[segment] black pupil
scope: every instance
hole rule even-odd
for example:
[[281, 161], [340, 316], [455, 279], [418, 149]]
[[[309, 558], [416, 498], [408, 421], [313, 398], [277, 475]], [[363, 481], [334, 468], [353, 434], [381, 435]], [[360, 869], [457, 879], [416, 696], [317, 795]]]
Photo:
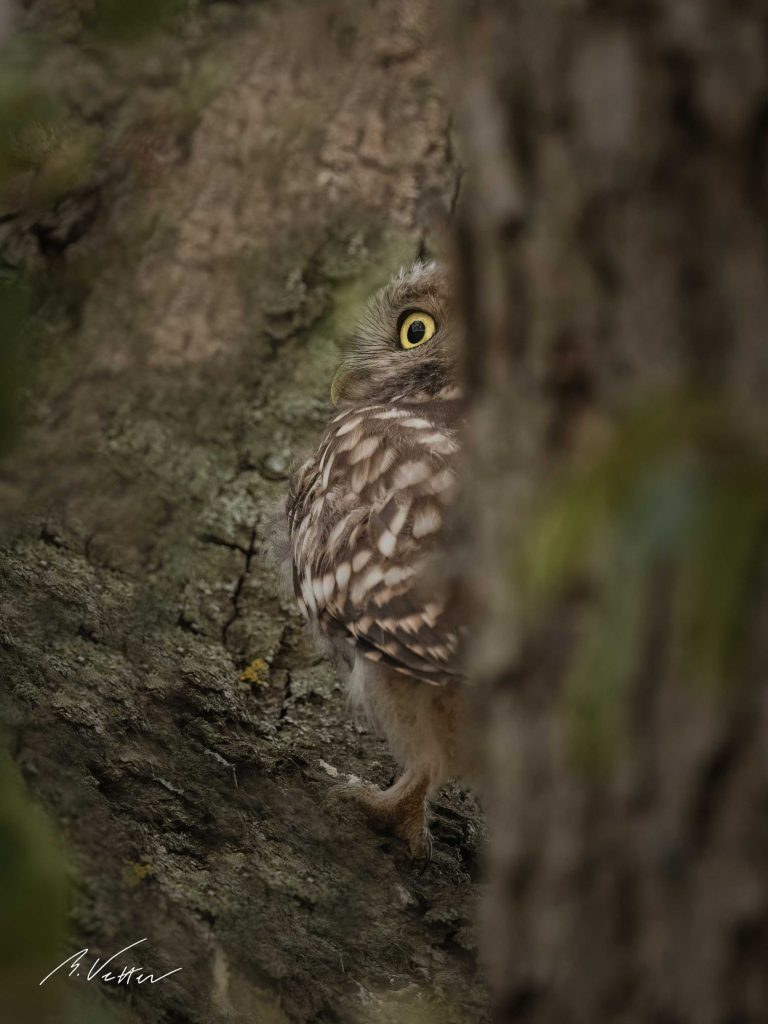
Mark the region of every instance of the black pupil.
[[414, 320], [409, 326], [407, 330], [407, 338], [410, 343], [416, 344], [424, 339], [426, 332], [426, 326], [422, 320]]

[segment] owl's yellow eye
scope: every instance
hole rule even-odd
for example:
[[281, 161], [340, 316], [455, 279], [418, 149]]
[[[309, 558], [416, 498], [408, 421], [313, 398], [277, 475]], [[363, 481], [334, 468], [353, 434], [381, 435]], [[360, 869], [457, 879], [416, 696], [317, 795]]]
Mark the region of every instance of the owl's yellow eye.
[[409, 349], [416, 347], [431, 339], [435, 334], [437, 329], [434, 319], [427, 312], [417, 311], [407, 315], [400, 326], [399, 333], [399, 338], [402, 348]]

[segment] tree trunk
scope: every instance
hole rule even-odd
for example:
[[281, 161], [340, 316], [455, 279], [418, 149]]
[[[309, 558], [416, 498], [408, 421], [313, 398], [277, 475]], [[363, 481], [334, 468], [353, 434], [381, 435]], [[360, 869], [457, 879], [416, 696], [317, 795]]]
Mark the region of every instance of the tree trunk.
[[[448, 111], [435, 80], [439, 62], [426, 5], [392, 0], [375, 3], [40, 3], [17, 13], [34, 46], [26, 63], [0, 55], [0, 287], [0, 410], [8, 387], [6, 342], [28, 297], [36, 315], [24, 334], [30, 376], [24, 428], [0, 474], [0, 712], [13, 754], [29, 788], [67, 841], [75, 890], [68, 938], [52, 935], [52, 845], [36, 820], [10, 833], [4, 764], [0, 772], [0, 1017], [18, 1022], [106, 1020], [105, 1004], [84, 1008], [75, 1000], [102, 992], [131, 1024], [213, 1024], [428, 1019], [483, 1020], [486, 995], [475, 968], [474, 893], [481, 818], [468, 794], [448, 789], [435, 807], [438, 850], [427, 873], [332, 792], [349, 773], [385, 786], [396, 768], [381, 739], [353, 720], [340, 681], [316, 648], [261, 554], [277, 504], [286, 497], [288, 465], [318, 441], [330, 413], [329, 390], [345, 335], [371, 291], [424, 251], [435, 212], [444, 217], [456, 190]], [[85, 982], [94, 957], [105, 958], [146, 936], [134, 963], [171, 976], [156, 984]], [[91, 951], [79, 978], [60, 971], [40, 989], [39, 980], [84, 946]], [[164, 11], [177, 19], [134, 41], [142, 20]], [[26, 898], [5, 901], [5, 885]]]
[[765, 5], [711, 0], [649, 4], [481, 0], [461, 8], [464, 135], [470, 168], [458, 235], [468, 333], [465, 370], [475, 402], [474, 433], [477, 473], [471, 520], [482, 524], [474, 589], [485, 614], [476, 660], [490, 701], [489, 751], [494, 827], [491, 942], [499, 1020], [560, 1024], [607, 1021], [727, 1024], [768, 1020], [768, 799], [765, 560], [768, 346], [768, 109]]

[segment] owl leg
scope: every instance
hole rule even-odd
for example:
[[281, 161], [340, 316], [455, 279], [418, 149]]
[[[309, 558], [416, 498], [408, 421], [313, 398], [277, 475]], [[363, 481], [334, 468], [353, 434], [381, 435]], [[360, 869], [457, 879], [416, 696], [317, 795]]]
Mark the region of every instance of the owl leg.
[[385, 790], [375, 790], [360, 786], [351, 789], [347, 792], [363, 810], [371, 823], [376, 827], [391, 831], [407, 843], [410, 854], [415, 858], [431, 859], [432, 849], [432, 840], [427, 821], [427, 797], [431, 787], [430, 775], [412, 766], [407, 768], [392, 786]]
[[351, 788], [348, 792], [363, 809], [373, 824], [392, 831], [406, 842], [413, 857], [430, 858], [432, 841], [428, 825], [428, 799], [453, 772], [457, 712], [456, 695], [385, 669], [359, 656], [353, 666], [349, 679], [350, 696], [353, 702], [387, 739], [392, 753], [403, 770], [394, 784], [382, 791], [360, 786]]

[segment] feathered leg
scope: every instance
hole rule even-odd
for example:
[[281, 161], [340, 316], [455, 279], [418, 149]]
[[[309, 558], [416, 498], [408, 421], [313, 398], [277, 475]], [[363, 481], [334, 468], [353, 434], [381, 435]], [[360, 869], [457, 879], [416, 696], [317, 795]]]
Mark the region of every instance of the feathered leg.
[[363, 809], [373, 824], [392, 831], [406, 842], [413, 857], [431, 857], [432, 841], [428, 825], [428, 799], [451, 775], [463, 773], [463, 742], [468, 727], [465, 698], [461, 690], [432, 686], [357, 658], [349, 678], [351, 698], [355, 704], [388, 740], [391, 751], [402, 767], [402, 772], [392, 786], [381, 791], [365, 786], [346, 787], [346, 791]]
[[376, 790], [363, 786], [350, 787], [347, 792], [364, 811], [369, 820], [375, 827], [389, 830], [406, 842], [410, 853], [414, 858], [431, 859], [432, 841], [427, 818], [427, 797], [431, 787], [429, 775], [415, 767], [409, 767], [387, 790]]

